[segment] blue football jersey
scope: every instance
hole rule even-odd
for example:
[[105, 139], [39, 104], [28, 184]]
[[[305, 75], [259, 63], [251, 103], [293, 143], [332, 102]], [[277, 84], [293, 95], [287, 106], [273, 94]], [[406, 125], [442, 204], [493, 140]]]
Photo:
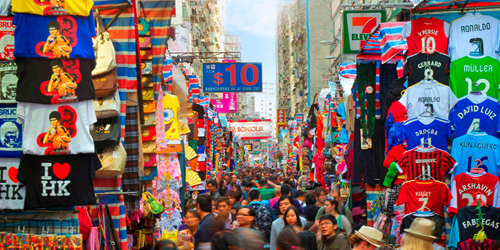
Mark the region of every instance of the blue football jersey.
[[419, 117], [408, 120], [404, 124], [404, 136], [407, 141], [407, 150], [410, 150], [422, 144], [426, 140], [431, 145], [439, 149], [443, 150], [448, 151], [448, 138], [451, 138], [451, 129], [450, 122], [447, 120], [435, 117]]
[[499, 177], [500, 151], [500, 141], [499, 139], [484, 132], [479, 133], [471, 132], [464, 135], [453, 140], [451, 155], [456, 161], [458, 164], [453, 173], [451, 179], [460, 173], [469, 172], [472, 168], [479, 167], [484, 169], [484, 171]]
[[496, 99], [485, 95], [477, 95], [469, 94], [459, 99], [449, 114], [449, 120], [451, 124], [453, 138], [457, 138], [475, 129], [477, 125], [479, 125], [479, 129], [484, 132], [495, 137], [500, 130], [500, 121], [499, 117], [500, 111], [500, 105]]

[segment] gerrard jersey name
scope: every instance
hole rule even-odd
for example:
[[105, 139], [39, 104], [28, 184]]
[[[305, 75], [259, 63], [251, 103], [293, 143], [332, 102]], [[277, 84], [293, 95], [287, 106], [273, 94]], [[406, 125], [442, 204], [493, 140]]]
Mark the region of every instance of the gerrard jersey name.
[[487, 116], [492, 120], [497, 116], [492, 110], [486, 107], [482, 107], [477, 105], [472, 105], [465, 107], [462, 111], [457, 114], [460, 119], [462, 119], [470, 113], [475, 113], [479, 112]]
[[437, 67], [441, 67], [442, 63], [438, 61], [424, 61], [419, 63], [418, 62], [417, 67], [420, 69], [430, 66]]

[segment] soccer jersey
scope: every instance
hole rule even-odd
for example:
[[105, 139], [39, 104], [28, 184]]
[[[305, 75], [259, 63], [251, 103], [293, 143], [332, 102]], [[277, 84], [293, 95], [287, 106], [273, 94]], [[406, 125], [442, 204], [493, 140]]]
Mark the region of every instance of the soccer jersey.
[[[482, 229], [482, 227], [476, 227], [478, 224], [478, 212], [474, 206], [468, 206], [458, 209], [458, 214], [454, 217], [450, 234], [450, 238], [448, 243], [449, 247], [457, 248], [458, 243], [465, 240], [470, 239]], [[500, 210], [497, 208], [489, 206], [482, 206], [481, 210], [483, 218], [482, 223], [484, 227], [484, 231], [488, 239], [497, 239], [500, 234]]]
[[428, 18], [423, 17], [404, 23], [401, 34], [406, 40], [408, 44], [408, 56], [411, 56], [417, 53], [423, 53], [430, 54], [435, 52], [439, 52], [447, 54], [447, 50], [449, 33], [450, 24], [434, 17]]
[[497, 53], [499, 46], [499, 20], [491, 16], [483, 15], [479, 13], [472, 13], [468, 12], [462, 17], [456, 20], [451, 23], [450, 31], [449, 46], [448, 51], [452, 62], [465, 56], [472, 57], [490, 56], [497, 59]]
[[404, 105], [407, 110], [409, 119], [417, 117], [426, 110], [431, 111], [436, 116], [444, 119], [448, 119], [448, 113], [455, 104], [457, 100], [457, 98], [449, 87], [435, 81], [422, 81], [408, 88], [399, 101]]
[[410, 119], [404, 123], [404, 129], [403, 136], [407, 141], [407, 149], [410, 150], [420, 145], [425, 142], [439, 149], [447, 151], [448, 149], [448, 138], [451, 138], [451, 127], [449, 121], [443, 119], [430, 117], [420, 117], [418, 118]]
[[[408, 75], [408, 86], [411, 86], [425, 79], [426, 75], [431, 78], [443, 84], [448, 85], [449, 75], [450, 59], [448, 55], [438, 52], [430, 54], [426, 54], [420, 53], [407, 57], [404, 70], [404, 75]], [[426, 71], [429, 67], [430, 71]]]
[[479, 84], [477, 90], [483, 92], [481, 93], [492, 97], [496, 99], [498, 98], [499, 81], [500, 81], [499, 73], [500, 69], [500, 62], [496, 59], [489, 56], [478, 58], [463, 57], [454, 61], [451, 66], [450, 73], [450, 86], [454, 93], [459, 98], [468, 94], [476, 89], [475, 83]]
[[416, 147], [413, 149], [405, 152], [399, 160], [397, 164], [399, 169], [401, 173], [405, 173], [406, 180], [413, 180], [419, 176], [424, 173], [424, 171], [430, 170], [430, 175], [436, 180], [444, 182], [445, 178], [445, 174], [451, 172], [457, 163], [455, 161], [448, 152], [432, 147], [427, 148], [421, 147]]
[[479, 124], [479, 129], [484, 132], [495, 137], [500, 130], [500, 121], [499, 117], [500, 113], [500, 105], [497, 100], [485, 95], [481, 95], [469, 94], [459, 99], [449, 114], [449, 120], [451, 124], [453, 138], [457, 138], [477, 128], [475, 127]]
[[453, 196], [448, 211], [452, 213], [457, 213], [457, 210], [463, 207], [472, 205], [473, 201], [477, 200], [477, 193], [479, 192], [483, 201], [491, 207], [494, 203], [498, 203], [497, 199], [500, 189], [499, 181], [498, 177], [488, 173], [475, 174], [473, 173], [462, 173], [455, 176], [451, 184], [451, 191]]
[[17, 13], [28, 13], [38, 15], [71, 15], [88, 16], [92, 8], [93, 4], [93, 0], [49, 0], [44, 1], [42, 0], [12, 0], [12, 12]]
[[448, 206], [452, 197], [448, 186], [443, 182], [432, 180], [425, 181], [417, 180], [412, 180], [404, 183], [401, 188], [398, 198], [396, 202], [396, 206], [404, 204], [405, 206], [404, 212], [407, 214], [420, 210], [428, 210], [433, 211], [437, 214], [443, 216], [443, 206]]
[[481, 168], [486, 172], [498, 177], [499, 173], [500, 157], [500, 140], [497, 138], [483, 132], [481, 133], [471, 132], [453, 140], [451, 155], [457, 162], [458, 164], [452, 175], [452, 179], [459, 174], [466, 172], [470, 172], [472, 168]]
[[472, 239], [468, 239], [464, 241], [463, 241], [458, 244], [457, 250], [496, 250], [497, 248], [497, 240], [487, 239], [480, 243]]
[[436, 224], [436, 230], [432, 231], [435, 233], [432, 235], [440, 239], [441, 237], [443, 228], [445, 223], [444, 221], [444, 217], [440, 215], [438, 215], [431, 211], [426, 211], [424, 212], [418, 211], [411, 213], [404, 216], [402, 220], [400, 230], [401, 234], [404, 233], [404, 229], [406, 229], [410, 228], [412, 222], [417, 218], [424, 218], [435, 222]]

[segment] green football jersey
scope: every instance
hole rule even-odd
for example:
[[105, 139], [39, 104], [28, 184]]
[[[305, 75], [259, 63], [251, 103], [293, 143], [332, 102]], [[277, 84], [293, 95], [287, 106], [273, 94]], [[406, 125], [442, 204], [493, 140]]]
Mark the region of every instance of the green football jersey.
[[463, 57], [452, 62], [450, 70], [450, 74], [449, 85], [455, 94], [457, 98], [463, 97], [476, 89], [475, 83], [479, 84], [478, 90], [487, 95], [497, 99], [499, 96], [498, 92], [499, 90], [499, 85], [500, 63], [498, 60], [488, 56], [480, 58], [475, 58]]

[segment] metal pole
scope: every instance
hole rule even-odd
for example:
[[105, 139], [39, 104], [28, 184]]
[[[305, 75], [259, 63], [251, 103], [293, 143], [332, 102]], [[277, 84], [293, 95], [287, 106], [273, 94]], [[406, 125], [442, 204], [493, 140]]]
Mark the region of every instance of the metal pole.
[[184, 215], [185, 196], [186, 182], [186, 166], [185, 149], [184, 140], [181, 140], [182, 152], [181, 154], [178, 154], [180, 164], [181, 168], [182, 183], [182, 187], [180, 191], [180, 196], [182, 212], [181, 212], [183, 217]]
[[233, 137], [233, 144], [234, 150], [233, 150], [235, 170], [235, 174], [238, 174], [238, 164], [237, 157], [238, 159], [237, 149], [237, 145], [236, 138]]

